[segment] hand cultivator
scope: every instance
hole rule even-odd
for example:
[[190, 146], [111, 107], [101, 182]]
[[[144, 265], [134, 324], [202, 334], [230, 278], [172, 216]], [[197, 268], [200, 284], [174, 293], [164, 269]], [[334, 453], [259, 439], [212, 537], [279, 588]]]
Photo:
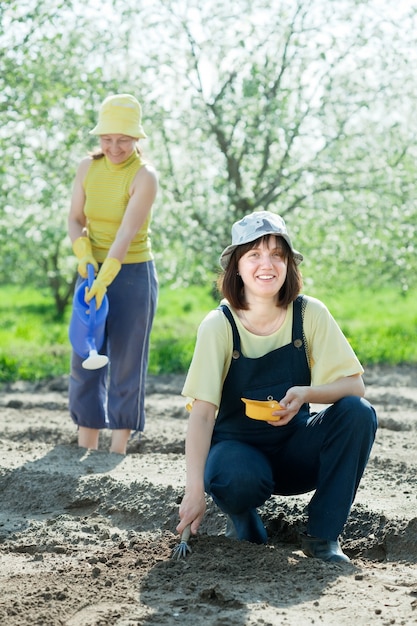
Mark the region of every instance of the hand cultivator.
[[185, 558], [187, 554], [192, 552], [191, 548], [188, 543], [190, 536], [191, 532], [190, 525], [187, 525], [183, 531], [181, 535], [181, 540], [179, 544], [173, 549], [172, 553], [171, 558], [178, 560]]

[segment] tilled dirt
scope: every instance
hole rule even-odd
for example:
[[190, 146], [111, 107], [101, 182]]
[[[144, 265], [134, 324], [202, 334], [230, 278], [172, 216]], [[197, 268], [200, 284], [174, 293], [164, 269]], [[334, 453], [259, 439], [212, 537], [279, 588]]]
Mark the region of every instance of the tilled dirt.
[[149, 378], [148, 384], [146, 433], [141, 441], [132, 440], [126, 457], [107, 453], [108, 433], [102, 433], [99, 452], [87, 452], [76, 445], [76, 430], [68, 415], [66, 378], [35, 385], [19, 383], [0, 390], [0, 624], [6, 626], [48, 626], [217, 625], [335, 624], [417, 624], [417, 367], [394, 368], [372, 368], [366, 372], [367, 398], [375, 405], [380, 422], [373, 452], [342, 538], [344, 550], [352, 559], [351, 565], [328, 564], [303, 556], [298, 537], [305, 524], [305, 507], [310, 496], [271, 499], [260, 511], [270, 536], [267, 546], [259, 546], [224, 538], [225, 519], [211, 501], [199, 535], [189, 541], [193, 551], [186, 559], [173, 560], [170, 553], [179, 542], [175, 532], [185, 476], [184, 445], [187, 416], [180, 393], [183, 376]]

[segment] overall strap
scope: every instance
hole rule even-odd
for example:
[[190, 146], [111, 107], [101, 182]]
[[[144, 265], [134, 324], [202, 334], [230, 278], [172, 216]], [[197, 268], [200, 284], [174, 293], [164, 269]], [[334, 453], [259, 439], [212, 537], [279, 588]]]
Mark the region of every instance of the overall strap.
[[240, 337], [235, 321], [231, 312], [229, 308], [226, 305], [222, 304], [217, 308], [222, 311], [228, 320], [231, 326], [233, 335], [233, 352], [241, 352], [241, 348]]
[[292, 339], [293, 346], [299, 350], [303, 349], [305, 353], [308, 363], [309, 361], [309, 357], [307, 345], [305, 338], [303, 326], [303, 322], [305, 309], [307, 305], [307, 302], [303, 295], [299, 295], [293, 303], [293, 316]]

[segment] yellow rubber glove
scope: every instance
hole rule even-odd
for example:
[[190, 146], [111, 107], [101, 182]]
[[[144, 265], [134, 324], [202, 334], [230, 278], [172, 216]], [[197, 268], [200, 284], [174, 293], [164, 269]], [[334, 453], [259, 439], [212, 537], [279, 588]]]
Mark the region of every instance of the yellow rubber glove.
[[108, 286], [110, 285], [121, 269], [121, 264], [119, 260], [115, 258], [106, 258], [99, 272], [90, 289], [86, 288], [85, 301], [88, 303], [94, 296], [96, 299], [96, 309], [98, 310], [101, 305]]
[[78, 272], [83, 278], [87, 278], [88, 274], [87, 267], [88, 264], [93, 264], [96, 273], [98, 270], [98, 264], [93, 255], [92, 250], [91, 243], [88, 237], [83, 236], [78, 238], [73, 242], [72, 247], [74, 253], [79, 261], [78, 268]]

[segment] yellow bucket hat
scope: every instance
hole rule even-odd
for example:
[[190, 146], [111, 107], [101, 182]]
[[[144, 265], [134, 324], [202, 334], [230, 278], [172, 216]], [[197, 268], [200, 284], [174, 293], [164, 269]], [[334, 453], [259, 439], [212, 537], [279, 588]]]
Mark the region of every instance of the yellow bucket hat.
[[147, 136], [143, 129], [141, 121], [142, 115], [142, 111], [141, 106], [134, 96], [127, 94], [117, 94], [108, 97], [104, 100], [100, 108], [98, 122], [94, 129], [89, 132], [93, 135], [116, 134], [121, 134], [136, 138], [146, 138]]

